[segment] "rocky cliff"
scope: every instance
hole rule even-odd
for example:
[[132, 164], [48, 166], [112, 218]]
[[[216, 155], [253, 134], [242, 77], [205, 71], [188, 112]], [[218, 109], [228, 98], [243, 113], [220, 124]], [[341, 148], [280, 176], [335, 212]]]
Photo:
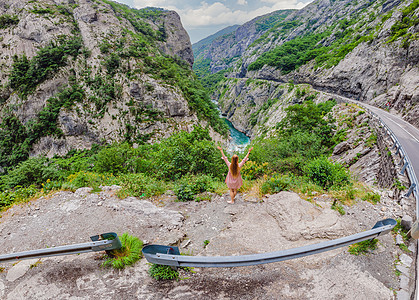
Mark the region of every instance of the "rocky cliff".
[[[336, 1], [322, 0], [315, 1], [300, 10], [284, 14], [282, 18], [273, 18], [274, 14], [267, 15], [253, 20], [240, 27], [234, 32], [216, 39], [207, 49], [205, 56], [196, 56], [196, 65], [206, 59], [212, 73], [224, 69], [224, 77], [260, 79], [275, 82], [308, 83], [316, 89], [330, 92], [373, 104], [403, 115], [406, 119], [418, 127], [419, 75], [418, 67], [419, 35], [418, 1]], [[216, 96], [221, 95], [227, 82], [222, 82], [216, 89]], [[235, 89], [239, 92], [241, 79]], [[230, 78], [226, 85], [232, 85]], [[237, 93], [243, 95], [245, 90]], [[227, 114], [234, 120], [233, 115]]]
[[138, 10], [109, 1], [73, 0], [20, 1], [0, 0], [0, 104], [1, 116], [0, 135], [9, 140], [2, 139], [1, 152], [3, 166], [10, 165], [29, 154], [63, 154], [72, 149], [89, 148], [92, 144], [127, 140], [132, 143], [153, 142], [179, 129], [189, 130], [196, 124], [216, 126], [215, 111], [198, 92], [201, 88], [194, 78], [191, 67], [194, 60], [188, 34], [184, 29], [176, 12], [150, 8]]

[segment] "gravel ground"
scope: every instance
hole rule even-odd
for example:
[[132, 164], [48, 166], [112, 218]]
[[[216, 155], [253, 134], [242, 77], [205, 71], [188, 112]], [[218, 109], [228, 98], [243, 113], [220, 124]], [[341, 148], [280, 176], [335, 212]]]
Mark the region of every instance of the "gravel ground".
[[[103, 188], [102, 192], [94, 194], [87, 187], [73, 192], [62, 192], [14, 207], [3, 213], [0, 219], [0, 254], [89, 241], [89, 236], [112, 231], [120, 234], [127, 232], [149, 243], [179, 245], [182, 252], [192, 255], [236, 255], [269, 252], [311, 244], [352, 234], [372, 228], [376, 221], [388, 217], [400, 217], [404, 214], [402, 208], [383, 191], [381, 204], [373, 205], [367, 202], [360, 202], [351, 207], [346, 207], [347, 214], [342, 216], [330, 208], [331, 200], [321, 194], [311, 202], [303, 200], [295, 193], [284, 192], [266, 197], [257, 202], [245, 195], [240, 194], [235, 205], [227, 204], [228, 195], [213, 195], [211, 201], [181, 203], [173, 201], [175, 197], [169, 193], [157, 198], [140, 200], [132, 197], [121, 200], [114, 196], [116, 186]], [[0, 266], [5, 269], [0, 274], [0, 299], [193, 299], [198, 297], [202, 299], [396, 299], [397, 292], [413, 274], [414, 266], [413, 253], [405, 253], [396, 245], [393, 234], [380, 236], [378, 249], [367, 255], [354, 256], [347, 252], [347, 247], [299, 259], [257, 266], [233, 268], [195, 268], [193, 272], [181, 271], [182, 281], [154, 281], [147, 273], [149, 266], [144, 258], [134, 266], [121, 271], [101, 267], [101, 255], [95, 253], [23, 261], [16, 263], [5, 263]], [[398, 265], [403, 272], [397, 277], [395, 262], [402, 260]]]

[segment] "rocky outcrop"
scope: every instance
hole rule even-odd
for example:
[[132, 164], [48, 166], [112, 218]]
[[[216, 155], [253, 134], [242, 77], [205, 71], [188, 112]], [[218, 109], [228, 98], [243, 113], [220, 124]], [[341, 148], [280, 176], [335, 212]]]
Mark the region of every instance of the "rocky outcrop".
[[[1, 29], [0, 51], [0, 120], [7, 114], [13, 113], [26, 127], [38, 120], [39, 113], [44, 110], [52, 97], [58, 97], [63, 90], [72, 86], [80, 87], [83, 100], [60, 110], [56, 126], [64, 133], [60, 136], [55, 135], [41, 136], [32, 147], [31, 155], [45, 154], [51, 156], [55, 154], [65, 154], [68, 150], [89, 148], [93, 144], [126, 140], [133, 142], [156, 141], [178, 130], [191, 130], [195, 124], [207, 125], [207, 121], [199, 120], [195, 111], [191, 110], [187, 99], [176, 81], [172, 79], [180, 70], [192, 80], [192, 65], [194, 61], [189, 37], [182, 25], [179, 16], [176, 12], [157, 9], [132, 10], [128, 7], [113, 2], [81, 0], [69, 1], [58, 1], [48, 0], [44, 2], [0, 0], [0, 13], [15, 17], [17, 21], [6, 28]], [[57, 69], [53, 66], [40, 72], [49, 72], [47, 76], [38, 83], [34, 89], [24, 93], [10, 85], [10, 76], [14, 62], [13, 56], [21, 57], [25, 55], [29, 61], [39, 54], [40, 49], [59, 44], [58, 39], [64, 36], [68, 39], [80, 40], [81, 44], [78, 53], [69, 55], [64, 65]], [[212, 136], [218, 140], [222, 137], [211, 129]]]

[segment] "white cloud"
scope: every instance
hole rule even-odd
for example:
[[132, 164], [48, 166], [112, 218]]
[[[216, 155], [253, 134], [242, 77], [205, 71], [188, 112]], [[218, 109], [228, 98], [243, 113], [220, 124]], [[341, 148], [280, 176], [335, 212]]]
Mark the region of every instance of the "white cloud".
[[[197, 1], [187, 2], [176, 0], [133, 0], [134, 7], [141, 8], [149, 6], [166, 8], [178, 12], [181, 17], [183, 25], [187, 29], [196, 29], [204, 26], [217, 25], [223, 25], [242, 24], [254, 18], [271, 12], [277, 10], [294, 8], [298, 9], [307, 5], [297, 0], [262, 0], [263, 4], [258, 8], [247, 12], [244, 8], [235, 9], [225, 6], [228, 1], [220, 0], [211, 4], [202, 0], [197, 6]], [[237, 0], [236, 5], [248, 5], [248, 0]]]
[[173, 3], [172, 1], [162, 0], [134, 0], [134, 7], [138, 8], [149, 7], [161, 7], [165, 8], [173, 5]]

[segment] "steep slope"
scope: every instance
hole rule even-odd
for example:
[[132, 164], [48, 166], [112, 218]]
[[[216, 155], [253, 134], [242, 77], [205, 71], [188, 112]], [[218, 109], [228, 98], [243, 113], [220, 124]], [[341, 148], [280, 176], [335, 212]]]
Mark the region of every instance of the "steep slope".
[[[246, 93], [241, 89], [246, 78], [265, 81], [278, 82], [308, 83], [316, 89], [331, 92], [363, 101], [382, 107], [389, 107], [400, 113], [414, 125], [419, 126], [419, 72], [418, 68], [419, 46], [419, 34], [418, 1], [335, 1], [322, 0], [315, 1], [304, 8], [290, 14], [283, 20], [271, 23], [269, 28], [258, 33], [258, 39], [254, 39], [252, 30], [248, 30], [249, 38], [240, 42], [247, 47], [232, 61], [227, 63], [225, 58], [230, 54], [220, 57], [218, 53], [230, 53], [233, 48], [230, 44], [217, 40], [213, 42], [207, 55], [211, 73], [204, 78], [213, 86], [218, 82], [222, 81], [215, 89], [216, 96], [226, 96], [226, 89], [235, 91], [236, 95]], [[246, 117], [240, 116], [234, 117], [234, 110], [240, 106], [222, 107], [223, 111], [232, 120], [245, 118], [249, 125], [244, 129], [251, 132], [250, 115], [258, 111], [263, 103], [253, 105]], [[235, 102], [235, 96], [227, 95], [221, 102]], [[224, 70], [223, 76], [216, 76], [218, 70]], [[243, 80], [225, 79], [222, 77], [243, 78]], [[244, 26], [237, 29], [236, 33], [245, 30]], [[255, 94], [250, 94], [249, 99], [254, 98]], [[257, 22], [261, 17], [250, 22]], [[242, 105], [251, 103], [244, 101]], [[298, 97], [290, 100], [295, 101]]]
[[207, 50], [209, 45], [216, 39], [221, 36], [223, 36], [235, 31], [241, 25], [233, 25], [228, 27], [227, 27], [217, 32], [216, 33], [205, 38], [192, 45], [192, 49], [194, 54], [194, 57], [200, 56], [201, 51], [203, 51]]
[[134, 143], [151, 142], [167, 136], [179, 129], [191, 129], [194, 124], [210, 125], [221, 133], [224, 128], [214, 107], [193, 74], [191, 67], [194, 62], [189, 36], [182, 26], [178, 14], [172, 11], [150, 8], [138, 10], [106, 0], [30, 1], [0, 0], [0, 41], [2, 49], [0, 56], [0, 107], [1, 111], [0, 140], [0, 167], [8, 167], [34, 154], [63, 154], [72, 149], [90, 148], [92, 144], [125, 140]]

